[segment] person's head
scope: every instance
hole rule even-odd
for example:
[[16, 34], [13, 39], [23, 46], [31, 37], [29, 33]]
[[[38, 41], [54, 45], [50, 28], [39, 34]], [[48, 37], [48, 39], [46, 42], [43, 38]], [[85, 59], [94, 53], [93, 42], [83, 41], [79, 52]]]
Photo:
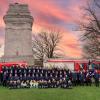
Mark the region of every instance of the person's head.
[[17, 70], [15, 70], [15, 73], [17, 73]]
[[52, 74], [49, 75], [52, 77]]
[[60, 79], [60, 82], [62, 82], [62, 79]]
[[85, 71], [88, 72], [89, 72], [89, 70]]
[[12, 77], [12, 74], [10, 74], [10, 77]]
[[30, 74], [28, 74], [28, 77], [30, 77]]
[[22, 77], [22, 74], [20, 74], [20, 77]]
[[43, 74], [43, 70], [42, 68], [42, 72]]
[[62, 77], [62, 74], [60, 74], [60, 77]]
[[18, 83], [16, 82], [18, 81], [14, 81], [14, 84]]
[[95, 70], [96, 73], [99, 71]]
[[36, 74], [36, 77], [38, 77], [38, 74]]
[[47, 76], [49, 75], [45, 74], [46, 77], [49, 77]]
[[55, 81], [54, 77], [52, 80], [53, 81]]
[[67, 77], [68, 77], [67, 73], [66, 76]]
[[14, 81], [10, 80], [10, 84], [11, 83]]
[[2, 69], [4, 69], [4, 65], [2, 65]]
[[29, 72], [31, 72], [31, 69], [29, 69]]
[[12, 65], [13, 69], [15, 66], [16, 65]]
[[34, 74], [32, 74], [32, 77], [34, 77]]
[[39, 72], [39, 67], [37, 71]]
[[41, 77], [44, 75], [40, 74]]
[[26, 73], [24, 73], [24, 77], [26, 77]]
[[17, 83], [20, 83], [22, 81], [18, 80], [17, 79]]
[[51, 80], [48, 81], [51, 82]]
[[91, 72], [90, 70], [89, 74], [93, 73]]
[[15, 78], [16, 77], [19, 75], [15, 74]]
[[55, 77], [57, 78], [57, 74]]

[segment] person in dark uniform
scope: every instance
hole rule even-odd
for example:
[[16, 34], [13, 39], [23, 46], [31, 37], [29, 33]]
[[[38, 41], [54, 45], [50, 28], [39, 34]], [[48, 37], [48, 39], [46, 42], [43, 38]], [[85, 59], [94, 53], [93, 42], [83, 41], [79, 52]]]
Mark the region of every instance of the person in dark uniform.
[[29, 68], [28, 72], [28, 76], [30, 74], [31, 75], [32, 74], [31, 69], [32, 68]]
[[15, 81], [19, 80], [19, 78], [17, 74], [15, 74], [14, 78], [13, 76], [14, 80]]
[[13, 83], [12, 88], [15, 89], [17, 88], [17, 81], [13, 81]]
[[51, 80], [48, 80], [47, 83], [47, 87], [50, 88], [51, 88]]
[[27, 80], [31, 81], [31, 77], [29, 73], [27, 76]]
[[68, 86], [68, 81], [67, 83], [66, 78], [63, 78], [62, 83], [62, 88], [67, 88]]
[[46, 72], [44, 80], [48, 81], [49, 80], [48, 75]]
[[72, 82], [73, 86], [76, 86], [77, 84], [77, 74], [75, 70], [72, 74]]
[[52, 80], [52, 88], [56, 88], [56, 86], [57, 88], [56, 81], [53, 77]]
[[12, 65], [11, 69], [12, 71], [13, 77], [15, 74], [15, 65]]
[[33, 72], [32, 76], [32, 80], [35, 80], [35, 74]]
[[50, 78], [51, 82], [53, 77], [51, 72], [50, 75], [49, 80]]
[[80, 71], [79, 75], [80, 85], [82, 85], [83, 87], [84, 83], [84, 75], [83, 71]]
[[59, 78], [56, 74], [55, 79], [57, 82], [59, 79]]
[[9, 89], [12, 89], [13, 87], [13, 81], [11, 79], [9, 82]]
[[14, 78], [12, 73], [11, 72], [8, 79], [9, 83], [9, 87], [11, 90], [14, 86]]
[[17, 80], [17, 88], [21, 88], [21, 80]]
[[4, 86], [8, 85], [6, 84], [7, 80], [7, 75], [6, 70], [3, 75], [3, 86]]
[[62, 88], [63, 86], [63, 79], [60, 79], [59, 82], [59, 87]]
[[83, 70], [84, 76], [84, 85], [87, 85], [87, 70]]
[[19, 80], [22, 81], [23, 81], [23, 77], [21, 73], [19, 76]]
[[4, 73], [6, 70], [6, 66], [2, 66], [2, 72]]
[[91, 79], [92, 77], [92, 73], [90, 72], [89, 71], [89, 70], [87, 70], [86, 77], [86, 82], [87, 86], [89, 85], [90, 87], [92, 83]]
[[[23, 68], [21, 71], [22, 75], [26, 74], [27, 75], [28, 75], [27, 70], [27, 68]], [[23, 71], [23, 72], [22, 73], [22, 71]]]
[[3, 79], [3, 71], [1, 71], [0, 76], [0, 85], [2, 85]]
[[26, 81], [27, 79], [26, 72], [23, 77], [23, 81]]
[[94, 74], [95, 82], [95, 86], [98, 87], [99, 87], [99, 74], [96, 69]]
[[37, 82], [39, 80], [39, 76], [37, 72], [35, 77], [36, 79]]
[[[27, 77], [28, 74], [28, 73], [29, 72], [25, 71], [25, 69], [22, 65], [20, 68], [20, 73], [24, 76], [25, 73]], [[28, 69], [26, 69], [26, 70], [27, 70]]]
[[17, 72], [18, 76], [20, 76], [20, 74], [24, 76], [24, 73], [23, 75], [20, 67], [18, 67]]

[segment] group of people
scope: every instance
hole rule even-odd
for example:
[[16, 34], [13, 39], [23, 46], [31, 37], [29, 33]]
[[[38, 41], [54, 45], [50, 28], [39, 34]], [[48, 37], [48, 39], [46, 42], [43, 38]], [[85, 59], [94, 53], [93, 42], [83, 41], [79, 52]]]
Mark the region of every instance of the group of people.
[[33, 88], [31, 87], [40, 88], [58, 88], [56, 87], [64, 88], [68, 88], [70, 87], [71, 89], [72, 84], [70, 78], [69, 79], [70, 75], [70, 71], [65, 69], [61, 69], [53, 68], [53, 69], [38, 67], [32, 67], [34, 66], [25, 67], [17, 65], [16, 66], [14, 65], [10, 67], [3, 66], [2, 68], [2, 72], [0, 76], [1, 76], [1, 84], [6, 87], [13, 88]]
[[99, 84], [99, 78], [100, 76], [97, 70], [97, 69], [86, 70], [82, 69], [79, 71], [71, 71], [67, 69], [54, 68], [50, 69], [51, 68], [36, 67], [30, 66], [28, 67], [16, 65], [14, 65], [10, 67], [3, 66], [2, 68], [2, 72], [0, 74], [0, 81], [1, 85], [6, 86], [4, 87], [15, 88], [33, 88], [31, 87], [38, 88], [72, 88], [72, 86], [76, 86], [80, 85], [83, 86], [85, 85], [90, 86], [94, 83], [98, 88]]

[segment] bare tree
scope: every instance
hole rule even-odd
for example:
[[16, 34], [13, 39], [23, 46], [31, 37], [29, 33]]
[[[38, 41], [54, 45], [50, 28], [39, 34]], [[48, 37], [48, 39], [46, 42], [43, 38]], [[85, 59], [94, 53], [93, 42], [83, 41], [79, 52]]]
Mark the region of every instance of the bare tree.
[[99, 0], [97, 1], [98, 0], [94, 0], [93, 4], [94, 3], [92, 7], [92, 5], [88, 3], [87, 8], [84, 9], [86, 13], [85, 14], [87, 17], [88, 15], [87, 23], [82, 23], [80, 24], [81, 28], [81, 29], [84, 33], [82, 36], [82, 41], [85, 41], [83, 48], [85, 53], [84, 53], [85, 55], [84, 56], [88, 58], [96, 58], [100, 57], [100, 11]]
[[60, 32], [52, 31], [44, 31], [42, 32], [41, 32], [33, 36], [33, 54], [37, 60], [38, 59], [41, 60], [43, 63], [43, 61], [46, 57], [49, 58], [54, 58], [56, 54], [56, 58], [57, 57], [56, 50], [58, 50], [58, 46], [62, 37]]

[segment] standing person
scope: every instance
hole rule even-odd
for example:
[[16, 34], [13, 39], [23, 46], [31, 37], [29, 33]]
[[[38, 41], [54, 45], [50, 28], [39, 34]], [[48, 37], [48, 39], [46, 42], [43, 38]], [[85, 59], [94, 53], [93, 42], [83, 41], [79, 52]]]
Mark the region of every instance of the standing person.
[[3, 79], [3, 71], [1, 71], [0, 76], [0, 85], [2, 85]]
[[7, 75], [6, 70], [3, 75], [3, 86], [6, 86], [7, 79]]
[[27, 76], [25, 72], [23, 78], [23, 81], [26, 81], [27, 80]]
[[77, 84], [77, 74], [75, 70], [72, 74], [72, 83], [75, 87]]
[[84, 75], [83, 71], [80, 71], [79, 75], [80, 85], [84, 85]]
[[72, 82], [72, 73], [69, 69], [67, 70], [66, 71], [66, 81], [68, 82], [70, 79]]
[[87, 74], [86, 70], [83, 70], [84, 78], [84, 85], [86, 85], [86, 74]]
[[23, 78], [22, 74], [20, 74], [19, 79], [22, 83], [23, 80]]
[[2, 72], [4, 73], [6, 70], [6, 66], [2, 66]]
[[96, 69], [94, 74], [95, 82], [95, 86], [98, 87], [99, 87], [99, 74], [97, 70]]
[[68, 82], [70, 79], [68, 75], [66, 73], [66, 83], [68, 87]]
[[92, 80], [92, 73], [88, 70], [87, 69], [86, 78], [86, 82], [87, 86], [89, 85], [90, 87], [92, 83], [91, 78]]

